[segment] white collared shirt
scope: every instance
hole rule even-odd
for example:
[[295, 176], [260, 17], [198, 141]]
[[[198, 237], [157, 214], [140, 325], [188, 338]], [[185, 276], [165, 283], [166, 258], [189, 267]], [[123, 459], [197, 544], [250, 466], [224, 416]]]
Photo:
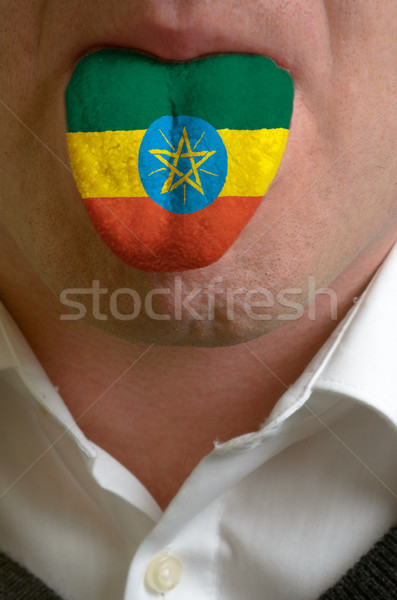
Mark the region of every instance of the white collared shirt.
[[0, 304], [0, 549], [24, 565], [67, 600], [182, 600], [314, 600], [335, 581], [397, 521], [397, 321], [394, 308], [397, 304], [397, 250], [396, 246], [366, 291], [296, 383], [282, 396], [261, 430], [215, 446], [213, 451], [198, 465], [164, 513], [146, 489], [122, 465], [84, 436], [7, 312]]

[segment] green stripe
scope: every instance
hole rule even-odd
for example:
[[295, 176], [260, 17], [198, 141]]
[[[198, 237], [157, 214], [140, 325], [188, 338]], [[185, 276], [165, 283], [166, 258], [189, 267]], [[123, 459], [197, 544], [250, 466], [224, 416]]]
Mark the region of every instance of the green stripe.
[[293, 83], [288, 73], [277, 67], [273, 61], [267, 57], [248, 55], [221, 55], [188, 62], [170, 62], [160, 61], [142, 54], [122, 49], [104, 49], [86, 56], [78, 63], [66, 92], [66, 99], [68, 131], [72, 132], [147, 129], [153, 121], [165, 115], [187, 115], [199, 117], [209, 122], [217, 129], [238, 129], [289, 128], [293, 101]]

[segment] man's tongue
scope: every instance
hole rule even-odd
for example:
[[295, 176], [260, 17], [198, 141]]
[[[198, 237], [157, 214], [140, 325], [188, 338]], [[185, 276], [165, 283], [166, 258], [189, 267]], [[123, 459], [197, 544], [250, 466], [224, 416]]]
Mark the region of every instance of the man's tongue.
[[293, 85], [289, 74], [265, 57], [246, 55], [221, 55], [190, 62], [163, 62], [139, 53], [118, 49], [105, 49], [86, 56], [78, 63], [66, 92], [68, 132], [67, 137], [71, 168], [88, 214], [101, 238], [117, 256], [130, 266], [151, 272], [188, 270], [207, 266], [220, 258], [235, 240], [255, 211], [277, 171], [286, 145], [293, 104]]

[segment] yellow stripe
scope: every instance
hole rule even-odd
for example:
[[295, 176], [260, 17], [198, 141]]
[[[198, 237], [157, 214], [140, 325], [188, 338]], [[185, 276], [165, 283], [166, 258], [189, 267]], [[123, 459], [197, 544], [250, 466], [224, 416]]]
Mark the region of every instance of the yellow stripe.
[[260, 196], [264, 194], [275, 175], [277, 171], [287, 143], [288, 129], [238, 130], [230, 130], [226, 129], [218, 131], [225, 145], [228, 155], [228, 175], [221, 196]]
[[[140, 179], [138, 171], [138, 152], [145, 130], [117, 131], [78, 133], [68, 133], [67, 138], [71, 167], [82, 198], [93, 197], [142, 197], [147, 196]], [[228, 155], [228, 173], [226, 182], [220, 196], [260, 196], [264, 194], [277, 171], [287, 142], [288, 129], [236, 130], [223, 129], [218, 131], [226, 147]]]

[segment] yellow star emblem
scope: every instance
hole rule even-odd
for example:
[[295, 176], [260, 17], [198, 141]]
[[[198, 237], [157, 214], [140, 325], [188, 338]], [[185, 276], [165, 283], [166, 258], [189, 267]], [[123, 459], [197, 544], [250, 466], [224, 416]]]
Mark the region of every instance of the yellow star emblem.
[[[199, 170], [217, 177], [218, 175], [200, 168], [216, 151], [194, 151], [204, 136], [205, 131], [201, 136], [192, 149], [190, 141], [185, 126], [184, 128], [176, 150], [163, 133], [160, 129], [159, 131], [173, 151], [167, 150], [154, 149], [148, 151], [171, 170], [162, 188], [162, 194], [167, 192], [172, 191], [180, 185], [184, 183], [184, 197], [186, 202], [186, 184], [190, 185], [204, 195], [203, 187], [200, 179]], [[190, 158], [191, 168], [184, 174], [178, 167], [178, 163], [180, 158]], [[186, 152], [183, 152], [184, 145], [186, 145]], [[193, 174], [194, 180], [190, 178]], [[174, 181], [175, 177], [180, 178]], [[201, 157], [196, 163], [196, 159]], [[169, 157], [168, 161], [165, 157]], [[153, 171], [150, 175], [157, 171]]]

